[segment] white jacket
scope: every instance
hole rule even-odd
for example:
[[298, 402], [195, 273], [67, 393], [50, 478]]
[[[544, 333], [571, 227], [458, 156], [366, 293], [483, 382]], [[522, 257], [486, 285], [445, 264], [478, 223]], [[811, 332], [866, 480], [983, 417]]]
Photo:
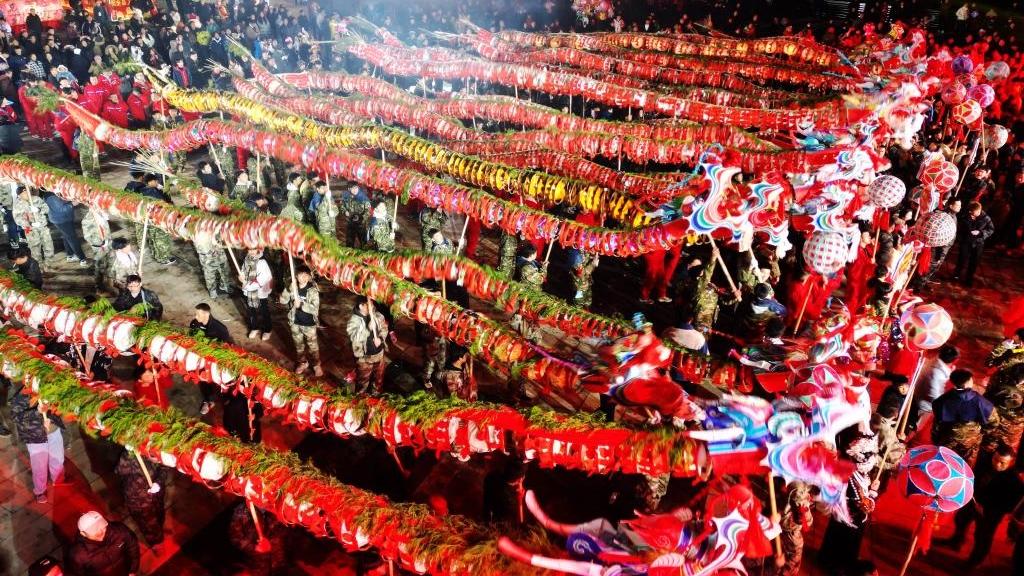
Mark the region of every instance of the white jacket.
[[[252, 259], [247, 258], [243, 264], [242, 268], [243, 278], [243, 291], [248, 293], [255, 291], [260, 299], [264, 299], [269, 297], [273, 288], [273, 276], [270, 268], [265, 259], [261, 257], [254, 263]], [[248, 279], [251, 275], [251, 267], [255, 264], [255, 280], [249, 281]]]

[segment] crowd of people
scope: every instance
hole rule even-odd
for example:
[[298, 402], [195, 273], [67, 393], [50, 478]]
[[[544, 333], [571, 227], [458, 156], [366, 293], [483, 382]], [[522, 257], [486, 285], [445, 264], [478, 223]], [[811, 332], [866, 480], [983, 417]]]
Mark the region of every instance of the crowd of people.
[[[865, 221], [857, 260], [824, 286], [804, 268], [795, 249], [782, 259], [767, 245], [745, 254], [703, 245], [652, 252], [624, 269], [642, 287], [627, 307], [658, 318], [665, 339], [691, 351], [735, 356], [754, 377], [776, 370], [793, 346], [784, 336], [829, 314], [832, 294], [841, 292], [849, 310], [872, 309], [887, 313], [895, 288], [884, 279], [923, 203], [920, 166], [938, 157], [956, 163], [966, 178], [942, 208], [959, 220], [955, 243], [935, 248], [912, 288], [925, 294], [950, 281], [972, 287], [986, 276], [985, 258], [997, 251], [1019, 258], [1024, 217], [1024, 129], [1021, 86], [1024, 62], [1015, 37], [993, 14], [964, 3], [942, 27], [931, 27], [928, 47], [957, 46], [983, 60], [1004, 59], [1014, 74], [1000, 85], [988, 118], [1012, 129], [1011, 145], [972, 154], [972, 140], [958, 140], [938, 114], [928, 122], [911, 149], [888, 148], [892, 171], [911, 191], [878, 235]], [[259, 2], [133, 0], [130, 18], [115, 21], [101, 0], [89, 14], [74, 2], [62, 21], [51, 27], [32, 17], [23, 30], [0, 37], [0, 125], [26, 127], [31, 137], [55, 142], [83, 175], [101, 181], [104, 152], [46, 93], [51, 90], [122, 128], [168, 127], [193, 119], [165, 103], [134, 64], [146, 64], [186, 88], [230, 89], [228, 70], [245, 73], [236, 46], [243, 47], [274, 73], [312, 69], [361, 71], [364, 64], [331, 45], [344, 14], [329, 13], [313, 2], [295, 8]], [[920, 377], [906, 430], [898, 422], [913, 367], [900, 349], [871, 366], [884, 391], [871, 420], [886, 456], [881, 466], [890, 473], [916, 434], [953, 449], [976, 467], [979, 498], [956, 514], [955, 534], [943, 543], [959, 549], [972, 522], [976, 524], [969, 567], [986, 561], [997, 526], [1009, 515], [1015, 525], [1024, 522], [1024, 459], [1017, 458], [1024, 424], [1019, 387], [1023, 332], [1018, 332], [992, 352], [989, 364], [996, 372], [983, 394], [973, 389], [982, 376], [961, 367], [958, 348], [946, 345], [929, 357]], [[209, 155], [161, 154], [163, 172], [136, 158], [125, 191], [172, 203], [170, 173], [245, 203], [249, 210], [304, 222], [352, 247], [388, 253], [410, 243], [431, 254], [460, 253], [483, 260], [478, 223], [464, 239], [449, 234], [451, 216], [439, 210], [411, 205], [419, 229], [407, 234], [390, 198], [352, 183], [330, 185], [318, 175], [273, 159], [256, 160], [243, 150], [212, 145]], [[236, 265], [214, 238], [199, 238], [193, 245], [209, 301], [227, 297], [240, 299], [250, 342], [272, 339], [275, 303], [282, 307], [295, 352], [293, 371], [322, 379], [339, 370], [355, 394], [379, 394], [397, 389], [400, 376], [386, 370], [397, 338], [389, 311], [360, 298], [344, 323], [352, 358], [321, 355], [322, 300], [315, 276], [301, 264], [292, 272], [286, 254], [251, 248]], [[161, 321], [164, 313], [158, 287], [145, 284], [140, 260], [173, 267], [185, 253], [165, 232], [137, 224], [130, 234], [112, 232], [109, 214], [94, 206], [78, 221], [73, 205], [49, 191], [16, 186], [0, 195], [12, 266], [31, 286], [43, 290], [55, 260], [54, 230], [62, 241], [65, 261], [93, 270], [97, 294], [109, 297], [115, 310]], [[431, 44], [425, 29], [454, 29], [463, 18], [494, 28], [567, 30], [580, 25], [562, 4], [460, 2], [450, 9], [428, 3], [382, 3], [365, 6], [363, 14], [408, 42]], [[805, 23], [778, 13], [767, 23], [742, 4], [719, 1], [677, 20], [659, 11], [623, 11], [602, 28], [678, 32], [704, 27], [742, 35], [804, 33], [840, 47], [855, 45], [862, 26], [835, 22]], [[596, 256], [574, 251], [549, 261], [544, 245], [501, 234], [495, 268], [538, 291], [568, 285], [567, 300], [602, 311], [611, 305], [594, 296], [594, 275], [602, 263]], [[47, 503], [49, 486], [63, 483], [63, 421], [30, 401], [28, 392], [4, 382], [13, 425], [29, 453], [35, 501]], [[127, 526], [92, 512], [82, 516], [62, 566], [67, 574], [136, 574], [139, 569], [139, 543]], [[469, 352], [419, 324], [417, 387], [471, 401], [479, 395]], [[166, 468], [143, 463], [124, 450], [116, 466], [127, 508], [150, 548], [163, 542]], [[198, 415], [205, 417], [219, 406], [224, 429], [248, 443], [261, 441], [261, 406], [204, 382]], [[250, 513], [240, 504], [232, 516], [231, 540], [250, 556], [255, 573], [268, 573], [280, 562], [258, 552]], [[110, 378], [111, 359], [97, 348], [48, 342], [48, 349], [100, 380]], [[793, 506], [783, 521], [788, 562], [779, 574], [800, 574], [804, 525]], [[873, 568], [857, 559], [860, 540], [834, 548], [827, 537], [823, 562], [838, 562], [833, 573], [861, 576]], [[195, 304], [189, 330], [213, 341], [236, 342], [206, 301]], [[133, 373], [135, 395], [157, 405], [168, 406], [168, 379], [148, 369]], [[469, 296], [459, 285], [426, 286], [469, 308]], [[539, 341], [544, 335], [516, 314], [511, 325], [525, 337]], [[19, 132], [0, 131], [0, 153], [21, 148]], [[1015, 571], [1024, 570], [1024, 530], [1016, 532]], [[34, 573], [54, 575], [61, 562], [48, 558], [39, 562]], [[723, 266], [738, 272], [735, 289], [724, 282]], [[647, 511], [657, 509], [660, 493], [648, 491]], [[275, 530], [273, 519], [261, 513], [266, 532]], [[955, 254], [955, 265], [942, 268], [948, 255]], [[12, 433], [0, 417], [0, 436]], [[501, 400], [520, 399], [517, 390]]]

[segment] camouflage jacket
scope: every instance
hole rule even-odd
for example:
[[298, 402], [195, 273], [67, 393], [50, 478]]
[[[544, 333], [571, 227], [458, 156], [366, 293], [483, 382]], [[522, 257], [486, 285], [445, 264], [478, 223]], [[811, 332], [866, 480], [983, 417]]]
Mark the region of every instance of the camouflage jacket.
[[336, 222], [339, 212], [331, 194], [328, 192], [320, 202], [317, 207], [315, 216], [316, 218], [316, 228], [321, 235], [328, 236], [334, 236], [336, 229]]
[[106, 246], [110, 241], [111, 234], [109, 220], [109, 216], [105, 213], [95, 208], [91, 208], [82, 219], [82, 225], [83, 237], [88, 243], [94, 247]]
[[395, 237], [392, 222], [389, 217], [378, 220], [372, 220], [368, 233], [369, 239], [377, 250], [389, 253], [395, 251]]
[[48, 219], [49, 209], [43, 199], [37, 196], [31, 196], [29, 201], [25, 201], [19, 197], [15, 199], [13, 207], [13, 213], [15, 222], [28, 233], [31, 228], [45, 228], [48, 223]]
[[421, 227], [421, 239], [424, 247], [429, 246], [430, 242], [427, 231], [433, 229], [442, 230], [447, 222], [448, 218], [447, 214], [443, 211], [431, 208], [424, 208], [419, 214], [419, 220]]
[[350, 193], [344, 193], [341, 202], [341, 210], [349, 224], [356, 223], [365, 223], [368, 218], [371, 207], [368, 201], [358, 196], [355, 196]]
[[545, 281], [547, 271], [546, 266], [535, 261], [530, 261], [520, 258], [517, 262], [517, 272], [516, 276], [517, 280], [533, 287], [539, 290]]
[[[352, 350], [354, 355], [357, 359], [366, 356], [366, 345], [368, 340], [372, 335], [371, 328], [367, 317], [354, 313], [349, 319], [346, 325], [346, 332], [350, 339]], [[374, 319], [376, 326], [374, 331], [382, 342], [387, 338], [387, 327], [386, 320], [383, 315], [378, 311], [374, 310]]]
[[[300, 297], [301, 302], [298, 310], [311, 316], [314, 321], [318, 318], [320, 303], [319, 292], [315, 284], [311, 281], [309, 284], [304, 297]], [[288, 319], [290, 323], [295, 323], [296, 309], [293, 305], [293, 300], [292, 287], [290, 286], [283, 290], [280, 296], [279, 302], [287, 307], [287, 311]]]

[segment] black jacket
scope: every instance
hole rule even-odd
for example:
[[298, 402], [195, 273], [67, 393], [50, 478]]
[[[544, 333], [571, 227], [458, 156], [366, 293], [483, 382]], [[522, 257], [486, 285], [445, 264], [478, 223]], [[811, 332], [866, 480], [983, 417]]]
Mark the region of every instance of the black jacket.
[[[10, 408], [19, 439], [26, 444], [43, 444], [47, 442], [48, 433], [45, 429], [42, 415], [35, 405], [30, 405], [30, 398], [25, 392], [23, 387], [19, 387], [17, 391], [10, 401]], [[49, 412], [47, 416], [51, 423], [63, 429], [63, 423], [60, 418]]]
[[90, 540], [79, 534], [76, 541], [69, 549], [65, 560], [66, 568], [65, 574], [72, 576], [124, 576], [139, 572], [139, 546], [137, 536], [126, 526], [122, 522], [110, 521], [103, 541], [97, 542]]
[[22, 264], [15, 264], [14, 271], [21, 276], [33, 286], [37, 289], [42, 289], [43, 283], [43, 279], [41, 269], [38, 262], [33, 257], [29, 256], [26, 262]]
[[205, 326], [194, 319], [190, 322], [189, 329], [191, 334], [200, 334], [212, 340], [230, 344], [234, 344], [233, 340], [227, 328], [222, 322], [211, 316]]
[[114, 302], [112, 307], [119, 312], [125, 312], [140, 304], [145, 303], [148, 307], [144, 317], [149, 320], [160, 320], [162, 317], [163, 307], [156, 293], [144, 288], [142, 288], [137, 296], [133, 296], [129, 290], [123, 289]]
[[[974, 246], [982, 245], [994, 232], [994, 225], [987, 213], [983, 212], [977, 217], [972, 218], [969, 213], [963, 214], [959, 220], [957, 232], [963, 243]], [[977, 235], [971, 233], [977, 231]]]

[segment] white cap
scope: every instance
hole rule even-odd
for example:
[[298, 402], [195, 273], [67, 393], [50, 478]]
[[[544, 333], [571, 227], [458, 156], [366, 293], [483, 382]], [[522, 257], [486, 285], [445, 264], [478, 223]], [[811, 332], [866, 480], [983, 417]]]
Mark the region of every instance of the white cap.
[[94, 534], [107, 526], [107, 520], [98, 511], [89, 511], [80, 516], [77, 526], [79, 531], [85, 534]]

